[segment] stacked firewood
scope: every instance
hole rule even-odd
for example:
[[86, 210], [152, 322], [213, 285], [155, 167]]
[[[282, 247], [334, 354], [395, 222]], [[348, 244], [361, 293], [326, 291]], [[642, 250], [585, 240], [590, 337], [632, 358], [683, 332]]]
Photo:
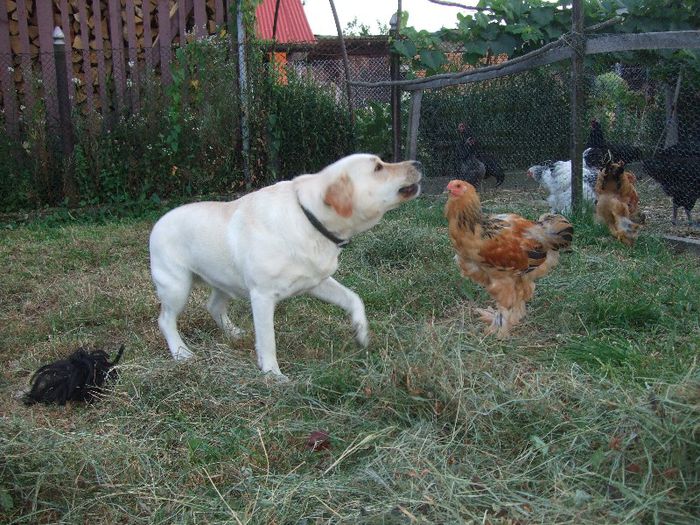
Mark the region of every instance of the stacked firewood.
[[[22, 102], [29, 78], [25, 78], [29, 69], [36, 78], [40, 78], [40, 53], [51, 53], [50, 49], [41, 49], [37, 2], [51, 2], [53, 10], [53, 26], [61, 27], [65, 35], [71, 71], [71, 90], [77, 103], [86, 101], [88, 77], [92, 86], [96, 107], [99, 107], [98, 86], [108, 78], [112, 77], [113, 70], [122, 67], [128, 72], [136, 57], [137, 66], [144, 63], [146, 50], [160, 46], [158, 19], [159, 0], [61, 0], [0, 0], [6, 4], [12, 60], [12, 69], [16, 88]], [[186, 5], [190, 10], [185, 16], [184, 24], [189, 30], [193, 25], [192, 1], [178, 0], [168, 0], [169, 16], [173, 36], [170, 44], [175, 45], [180, 43], [179, 29], [182, 25], [180, 9]], [[109, 18], [110, 6], [117, 3], [121, 17], [119, 25], [123, 42], [112, 44], [111, 26]], [[206, 0], [207, 22], [207, 31], [211, 34], [216, 31], [215, 14], [217, 0]], [[120, 58], [127, 66], [113, 66], [113, 49], [118, 49]], [[157, 61], [157, 51], [150, 55]], [[135, 46], [136, 52], [129, 52]]]

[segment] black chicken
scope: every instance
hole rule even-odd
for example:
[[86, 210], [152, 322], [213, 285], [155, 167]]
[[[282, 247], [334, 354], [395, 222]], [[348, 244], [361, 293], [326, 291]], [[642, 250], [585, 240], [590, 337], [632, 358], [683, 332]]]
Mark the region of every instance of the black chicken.
[[689, 224], [698, 226], [698, 222], [692, 222], [692, 210], [700, 195], [700, 157], [697, 146], [678, 144], [659, 151], [650, 159], [643, 160], [642, 164], [646, 173], [659, 183], [662, 189], [672, 200], [673, 209], [671, 222], [675, 225], [677, 224], [677, 212], [679, 207], [684, 208]]
[[609, 161], [616, 162], [622, 161], [626, 164], [632, 162], [641, 160], [643, 157], [643, 151], [638, 147], [627, 144], [613, 143], [608, 143], [605, 139], [601, 125], [595, 118], [590, 122], [591, 127], [586, 145], [586, 148], [596, 148], [602, 150], [606, 153], [609, 152]]
[[460, 140], [458, 148], [458, 158], [460, 165], [460, 178], [476, 185], [462, 174], [465, 171], [477, 176], [480, 169], [479, 165], [474, 162], [474, 160], [483, 165], [484, 173], [477, 182], [477, 185], [483, 179], [494, 177], [496, 180], [496, 187], [500, 186], [505, 181], [505, 173], [495, 157], [484, 151], [477, 140], [469, 127], [461, 121], [458, 126], [458, 131], [460, 135]]

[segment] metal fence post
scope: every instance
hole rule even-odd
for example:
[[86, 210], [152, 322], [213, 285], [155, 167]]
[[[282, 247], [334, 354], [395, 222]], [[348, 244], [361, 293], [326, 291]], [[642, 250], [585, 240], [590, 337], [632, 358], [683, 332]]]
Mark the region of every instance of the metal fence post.
[[69, 96], [64, 34], [60, 27], [56, 26], [53, 33], [53, 42], [59, 116], [58, 128], [61, 138], [63, 161], [63, 171], [62, 186], [63, 196], [68, 199], [69, 205], [73, 206], [77, 204], [77, 191], [73, 169], [74, 134], [71, 116], [71, 104]]
[[247, 71], [246, 54], [246, 40], [243, 7], [243, 2], [239, 0], [237, 8], [237, 37], [239, 68], [238, 75], [240, 99], [241, 129], [242, 143], [243, 171], [246, 190], [251, 191], [252, 185], [250, 163], [250, 135], [249, 120]]
[[[398, 162], [402, 160], [401, 133], [401, 88], [394, 84], [391, 87], [391, 106], [392, 120], [393, 142], [393, 161]], [[390, 50], [390, 77], [392, 81], [396, 81], [400, 79], [400, 57], [395, 51]], [[399, 29], [401, 13], [401, 2], [399, 1], [399, 6], [397, 11], [392, 17], [390, 23], [392, 39], [397, 40], [399, 37]]]
[[580, 129], [584, 109], [583, 70], [585, 47], [585, 37], [583, 33], [583, 12], [581, 0], [572, 0], [572, 32], [571, 55], [572, 78], [571, 93], [571, 142], [570, 146], [571, 166], [571, 204], [572, 210], [579, 210], [582, 203], [583, 191], [582, 187], [583, 165], [582, 155], [583, 151]]

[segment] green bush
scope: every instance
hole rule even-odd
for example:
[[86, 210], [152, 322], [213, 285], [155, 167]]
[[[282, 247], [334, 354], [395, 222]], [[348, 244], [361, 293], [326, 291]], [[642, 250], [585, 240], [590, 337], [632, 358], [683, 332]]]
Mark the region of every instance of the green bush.
[[[154, 202], [206, 194], [231, 195], [245, 186], [241, 131], [241, 100], [238, 92], [237, 57], [225, 37], [216, 36], [190, 43], [176, 50], [172, 70], [172, 82], [165, 86], [154, 74], [145, 74], [139, 86], [139, 107], [130, 111], [85, 114], [81, 107], [74, 112], [75, 147], [70, 166], [73, 170], [77, 192], [75, 203], [80, 206]], [[250, 179], [255, 187], [300, 174], [314, 172], [353, 150], [353, 132], [347, 108], [338, 102], [335, 91], [290, 72], [284, 80], [270, 74], [261, 51], [249, 54], [250, 88], [245, 110], [250, 118]], [[24, 113], [23, 136], [18, 143], [0, 133], [0, 186], [2, 211], [14, 211], [64, 203], [63, 179], [64, 164], [53, 134], [46, 131], [44, 106], [39, 104]], [[134, 100], [128, 89], [126, 100]]]

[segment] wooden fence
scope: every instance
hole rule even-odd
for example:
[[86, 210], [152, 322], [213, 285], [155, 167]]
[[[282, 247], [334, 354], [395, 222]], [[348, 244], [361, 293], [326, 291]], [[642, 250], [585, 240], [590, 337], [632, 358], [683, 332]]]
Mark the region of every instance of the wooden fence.
[[220, 28], [236, 22], [231, 14], [237, 0], [0, 0], [0, 107], [4, 108], [6, 126], [11, 134], [17, 131], [22, 106], [31, 107], [38, 98], [44, 98], [48, 118], [53, 121], [58, 120], [57, 77], [52, 34], [57, 26], [65, 33], [65, 48], [68, 66], [65, 71], [70, 98], [88, 112], [110, 107], [119, 110], [128, 105], [139, 107], [141, 73], [146, 70], [157, 70], [165, 84], [171, 80], [172, 46], [184, 42], [186, 33], [200, 38], [214, 33]]

